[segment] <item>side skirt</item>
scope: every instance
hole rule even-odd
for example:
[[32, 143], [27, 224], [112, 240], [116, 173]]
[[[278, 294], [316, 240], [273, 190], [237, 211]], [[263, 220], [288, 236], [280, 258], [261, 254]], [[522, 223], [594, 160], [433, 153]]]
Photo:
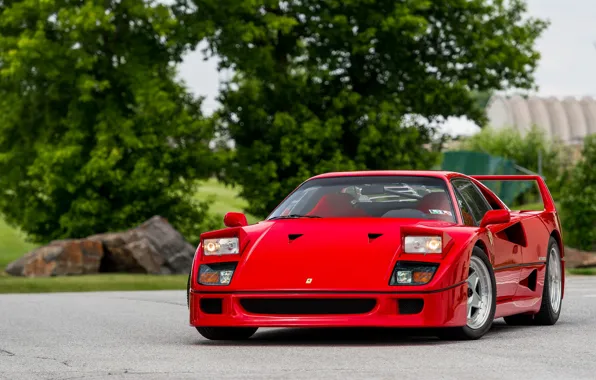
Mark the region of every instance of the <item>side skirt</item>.
[[497, 303], [496, 311], [495, 315], [495, 319], [503, 317], [517, 314], [528, 313], [536, 313], [539, 311], [541, 304], [541, 296], [537, 296], [535, 297], [526, 297], [514, 299], [504, 300]]

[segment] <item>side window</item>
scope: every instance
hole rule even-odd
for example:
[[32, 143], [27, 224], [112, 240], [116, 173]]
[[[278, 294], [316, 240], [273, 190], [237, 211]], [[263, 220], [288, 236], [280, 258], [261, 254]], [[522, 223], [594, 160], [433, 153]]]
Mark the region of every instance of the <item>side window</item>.
[[[467, 206], [467, 209], [475, 221], [474, 225], [478, 225], [486, 212], [490, 210], [490, 206], [480, 191], [471, 181], [464, 179], [457, 179], [452, 182], [457, 191], [457, 192]], [[462, 214], [464, 214], [464, 210], [462, 207]]]
[[476, 224], [473, 217], [472, 218], [472, 213], [466, 202], [464, 202], [464, 201], [459, 192], [460, 191], [455, 191], [456, 198], [460, 209], [462, 214], [464, 225], [469, 226], [475, 226]]

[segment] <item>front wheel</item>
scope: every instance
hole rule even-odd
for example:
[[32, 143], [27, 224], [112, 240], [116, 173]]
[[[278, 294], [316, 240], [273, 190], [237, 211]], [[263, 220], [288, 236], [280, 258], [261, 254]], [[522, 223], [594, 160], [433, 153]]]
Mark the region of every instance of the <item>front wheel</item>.
[[259, 328], [239, 327], [196, 327], [197, 331], [204, 337], [210, 340], [245, 340], [250, 338]]
[[468, 278], [467, 323], [465, 326], [461, 327], [440, 329], [438, 335], [444, 339], [467, 340], [479, 339], [488, 332], [493, 322], [496, 309], [496, 283], [494, 273], [491, 265], [486, 255], [482, 249], [478, 247], [474, 247], [470, 261]]

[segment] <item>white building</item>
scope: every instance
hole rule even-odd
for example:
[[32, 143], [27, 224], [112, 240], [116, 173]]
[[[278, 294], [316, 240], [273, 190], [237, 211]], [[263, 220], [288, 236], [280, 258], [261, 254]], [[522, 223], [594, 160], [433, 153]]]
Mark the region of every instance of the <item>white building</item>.
[[559, 99], [553, 97], [545, 98], [532, 96], [525, 98], [517, 95], [512, 97], [494, 96], [489, 100], [486, 110], [490, 126], [494, 128], [513, 127], [523, 133], [529, 130], [533, 124], [543, 129], [549, 138], [558, 138], [568, 144], [580, 143], [587, 135], [596, 133], [596, 99], [589, 97], [578, 99], [571, 97]]

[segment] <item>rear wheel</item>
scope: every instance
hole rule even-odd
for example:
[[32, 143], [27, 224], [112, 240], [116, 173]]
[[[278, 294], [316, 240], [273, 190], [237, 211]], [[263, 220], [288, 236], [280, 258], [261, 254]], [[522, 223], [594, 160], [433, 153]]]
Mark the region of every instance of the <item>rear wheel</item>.
[[532, 324], [539, 325], [554, 325], [558, 320], [561, 312], [562, 296], [562, 270], [559, 247], [555, 239], [550, 237], [547, 253], [547, 260], [546, 271], [542, 296], [541, 307], [538, 313], [534, 315], [528, 314], [521, 314], [504, 317], [505, 322], [510, 325], [528, 325]]
[[196, 327], [197, 331], [204, 337], [210, 340], [244, 340], [250, 338], [259, 328], [251, 328], [219, 327]]
[[493, 322], [496, 308], [496, 283], [494, 273], [490, 263], [486, 255], [482, 249], [478, 247], [474, 247], [470, 261], [468, 279], [467, 324], [462, 327], [440, 329], [438, 335], [444, 339], [469, 340], [478, 339], [488, 332]]

